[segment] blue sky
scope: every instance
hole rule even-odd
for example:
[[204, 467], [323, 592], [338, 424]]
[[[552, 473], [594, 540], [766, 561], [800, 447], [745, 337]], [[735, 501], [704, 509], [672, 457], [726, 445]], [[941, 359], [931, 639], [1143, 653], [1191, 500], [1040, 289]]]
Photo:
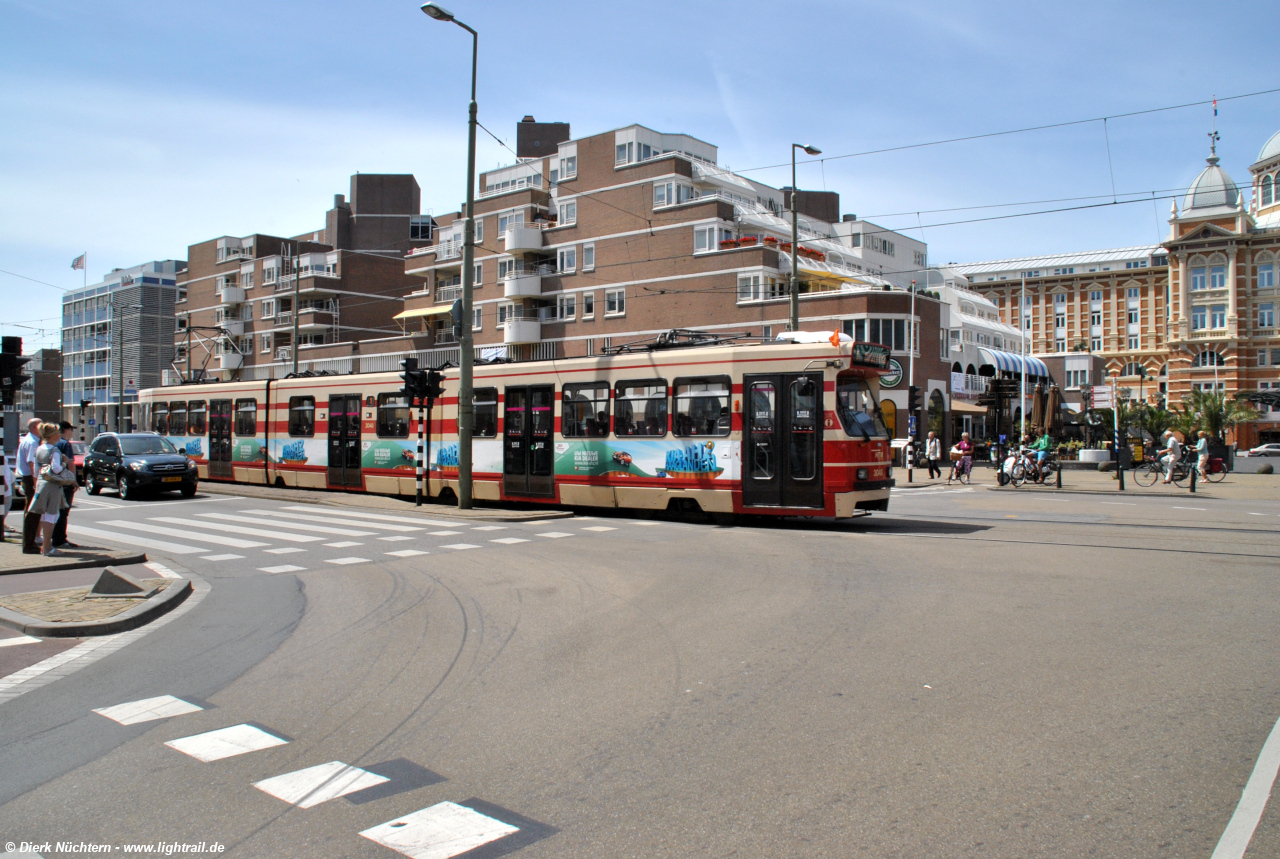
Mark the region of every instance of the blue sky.
[[[0, 286], [0, 331], [26, 336], [26, 346], [55, 345], [61, 290], [81, 284], [69, 261], [87, 250], [91, 283], [112, 268], [185, 255], [187, 244], [223, 235], [292, 234], [319, 227], [335, 193], [346, 193], [353, 172], [413, 172], [422, 186], [424, 210], [453, 211], [463, 198], [469, 41], [463, 30], [427, 19], [414, 3], [389, 0], [295, 3], [0, 0], [0, 270]], [[638, 122], [662, 131], [689, 133], [719, 146], [721, 164], [740, 170], [787, 162], [790, 142], [813, 142], [829, 156], [980, 133], [1122, 113], [1280, 87], [1273, 28], [1259, 26], [1258, 5], [1245, 3], [919, 3], [484, 2], [453, 0], [445, 5], [480, 32], [480, 121], [514, 146], [514, 125], [524, 114], [571, 123], [576, 137]], [[928, 210], [1094, 195], [1122, 192], [1164, 193], [1185, 187], [1203, 165], [1212, 110], [1200, 107], [1109, 121], [1111, 168], [1101, 123], [803, 165], [799, 184], [840, 192], [843, 210], [918, 235], [916, 211], [934, 263], [1149, 243], [1163, 235], [1170, 201], [935, 227], [943, 222], [1053, 206], [945, 213]], [[1222, 166], [1241, 184], [1264, 141], [1280, 127], [1279, 93], [1221, 103]], [[511, 154], [481, 134], [478, 163], [482, 170], [510, 162]], [[749, 173], [776, 186], [789, 183], [788, 168]]]

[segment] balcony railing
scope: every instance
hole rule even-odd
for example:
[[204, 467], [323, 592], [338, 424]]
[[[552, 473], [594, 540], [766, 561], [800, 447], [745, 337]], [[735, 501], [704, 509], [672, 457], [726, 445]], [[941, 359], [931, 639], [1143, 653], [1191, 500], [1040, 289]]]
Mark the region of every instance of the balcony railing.
[[278, 361], [292, 361], [292, 348], [288, 346], [284, 347], [278, 347], [275, 351], [275, 359]]
[[461, 298], [462, 290], [461, 285], [450, 285], [436, 288], [434, 303], [438, 304], [442, 304], [446, 303], [451, 304], [455, 301]]

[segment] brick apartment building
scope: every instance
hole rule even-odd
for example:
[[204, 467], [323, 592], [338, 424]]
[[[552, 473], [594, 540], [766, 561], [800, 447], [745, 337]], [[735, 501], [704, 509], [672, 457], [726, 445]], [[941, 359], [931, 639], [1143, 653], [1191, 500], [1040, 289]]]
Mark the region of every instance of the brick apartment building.
[[402, 296], [417, 283], [404, 274], [403, 256], [415, 244], [432, 239], [433, 220], [420, 212], [420, 189], [413, 175], [357, 174], [351, 178], [349, 200], [339, 193], [325, 217], [325, 228], [287, 238], [260, 234], [212, 239], [189, 246], [187, 271], [178, 284], [186, 291], [178, 305], [176, 365], [184, 378], [204, 372], [225, 379], [251, 379], [283, 376], [292, 369], [294, 348], [306, 368], [328, 360], [335, 369], [348, 371], [363, 342], [376, 351], [421, 348], [423, 342], [401, 338], [392, 320], [402, 305]]
[[[678, 327], [772, 338], [787, 327], [791, 228], [789, 190], [774, 188], [717, 167], [717, 147], [687, 135], [661, 133], [638, 125], [572, 140], [567, 125], [546, 123], [540, 152], [518, 150], [517, 164], [480, 174], [476, 208], [474, 336], [479, 354], [522, 360], [586, 356]], [[924, 244], [839, 214], [838, 194], [808, 191], [795, 194], [800, 220], [801, 329], [843, 330], [859, 338], [887, 343], [905, 372], [912, 331], [931, 347], [915, 352], [915, 379], [919, 386], [947, 398], [950, 364], [937, 353], [940, 302], [919, 293], [911, 319], [911, 294], [886, 278], [906, 279], [927, 264]], [[417, 282], [398, 317], [405, 330], [439, 349], [455, 342], [447, 313], [462, 289], [462, 218], [456, 213], [437, 217], [436, 242], [409, 252], [403, 270]], [[907, 422], [894, 414], [906, 406], [906, 372], [885, 397], [888, 422], [905, 436]]]

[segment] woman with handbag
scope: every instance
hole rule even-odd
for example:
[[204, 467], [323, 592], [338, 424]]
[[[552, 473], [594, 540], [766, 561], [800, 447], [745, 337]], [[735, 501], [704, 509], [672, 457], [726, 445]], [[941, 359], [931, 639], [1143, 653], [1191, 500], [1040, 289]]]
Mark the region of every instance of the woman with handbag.
[[44, 423], [39, 426], [39, 434], [42, 441], [34, 456], [37, 472], [34, 497], [27, 511], [27, 517], [37, 517], [42, 535], [41, 554], [52, 557], [60, 554], [53, 543], [53, 532], [61, 512], [67, 505], [64, 487], [75, 482], [74, 464], [66, 465], [63, 456], [55, 446], [60, 434], [58, 424]]

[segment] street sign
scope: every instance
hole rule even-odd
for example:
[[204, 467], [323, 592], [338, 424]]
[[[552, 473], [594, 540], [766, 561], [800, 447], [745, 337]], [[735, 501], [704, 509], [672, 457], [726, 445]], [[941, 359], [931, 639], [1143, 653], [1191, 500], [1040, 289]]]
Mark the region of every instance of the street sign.
[[1109, 386], [1095, 386], [1092, 390], [1092, 404], [1094, 409], [1113, 408], [1114, 404], [1113, 393], [1113, 388]]

